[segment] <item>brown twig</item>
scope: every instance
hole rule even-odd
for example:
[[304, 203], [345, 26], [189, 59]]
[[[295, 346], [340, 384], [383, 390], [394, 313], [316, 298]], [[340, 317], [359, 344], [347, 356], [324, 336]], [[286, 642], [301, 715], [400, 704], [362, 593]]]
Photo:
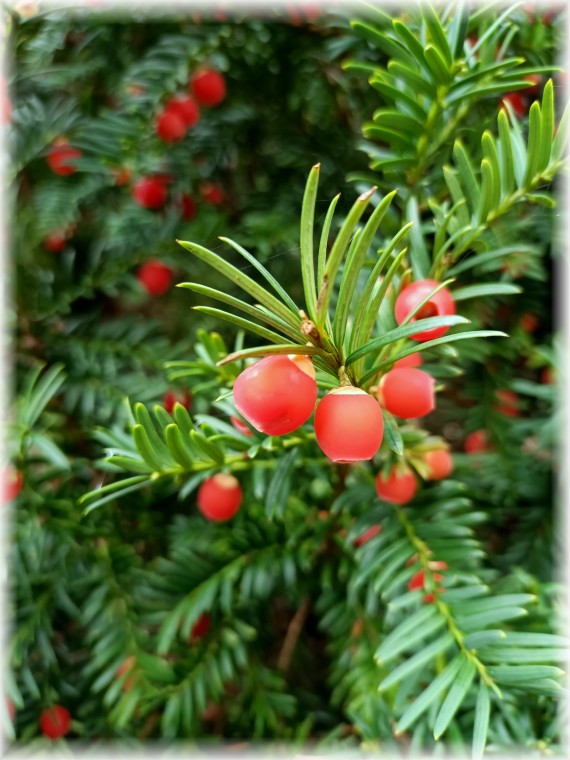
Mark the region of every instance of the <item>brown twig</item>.
[[289, 624], [287, 632], [277, 663], [277, 668], [286, 672], [290, 666], [294, 650], [298, 639], [309, 612], [311, 601], [310, 597], [306, 596]]

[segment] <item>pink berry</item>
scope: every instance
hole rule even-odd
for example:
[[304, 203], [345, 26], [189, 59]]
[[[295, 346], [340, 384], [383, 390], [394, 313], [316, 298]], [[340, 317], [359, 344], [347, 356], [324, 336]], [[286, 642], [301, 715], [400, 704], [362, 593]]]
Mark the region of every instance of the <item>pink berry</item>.
[[249, 436], [253, 436], [251, 429], [241, 420], [237, 417], [231, 415], [230, 420], [234, 428], [239, 432], [244, 435]]
[[132, 191], [132, 196], [136, 203], [144, 208], [155, 209], [162, 207], [166, 201], [167, 195], [167, 190], [162, 179], [155, 177], [149, 177], [138, 180], [134, 185]]
[[166, 110], [157, 116], [156, 125], [156, 132], [158, 136], [163, 142], [170, 143], [180, 142], [183, 138], [186, 132], [186, 126], [181, 117], [174, 112]]
[[42, 711], [39, 722], [41, 732], [46, 736], [52, 739], [58, 739], [64, 736], [70, 731], [71, 725], [71, 715], [67, 709], [59, 705], [55, 705]]
[[351, 386], [342, 386], [332, 390], [319, 402], [315, 415], [315, 431], [317, 442], [323, 452], [334, 462], [343, 463], [370, 460], [377, 453], [382, 441], [384, 425], [382, 411], [376, 399], [361, 389]]
[[214, 70], [204, 69], [195, 73], [191, 81], [191, 89], [197, 101], [202, 105], [209, 107], [215, 106], [225, 99], [226, 91], [226, 86], [224, 77], [218, 72]]
[[166, 411], [170, 414], [173, 412], [175, 404], [178, 403], [185, 407], [187, 410], [190, 409], [192, 398], [191, 394], [186, 390], [181, 392], [173, 390], [166, 392], [163, 398], [163, 405]]
[[218, 522], [230, 520], [237, 512], [242, 502], [242, 489], [236, 478], [229, 474], [219, 473], [206, 480], [200, 487], [197, 496], [197, 504], [200, 511], [207, 519]]
[[486, 431], [482, 429], [475, 431], [466, 437], [464, 444], [465, 451], [469, 454], [475, 454], [488, 452], [493, 450], [493, 446], [488, 440]]
[[495, 406], [496, 411], [506, 416], [515, 417], [520, 416], [519, 401], [518, 395], [512, 391], [503, 389], [496, 391], [496, 396], [500, 403]]
[[380, 472], [376, 477], [375, 482], [376, 492], [379, 498], [387, 502], [400, 505], [405, 504], [412, 500], [417, 490], [417, 481], [411, 470], [407, 469], [403, 471], [399, 471], [398, 467], [394, 467], [385, 479]]
[[79, 158], [82, 154], [80, 150], [74, 148], [65, 141], [61, 141], [50, 149], [46, 159], [49, 167], [55, 173], [62, 176], [74, 174], [76, 171], [76, 167], [71, 162], [75, 159]]
[[172, 113], [182, 120], [187, 130], [196, 125], [200, 118], [200, 110], [198, 105], [194, 99], [188, 95], [177, 95], [169, 100], [166, 106], [165, 111]]
[[413, 368], [398, 368], [390, 371], [383, 377], [380, 385], [383, 406], [392, 414], [403, 419], [410, 419], [422, 417], [435, 409], [435, 397], [434, 393], [435, 381], [431, 376], [420, 370]]
[[423, 362], [422, 355], [418, 352], [416, 352], [396, 361], [393, 366], [393, 369], [404, 368], [414, 368], [422, 366]]
[[162, 295], [169, 289], [173, 276], [173, 270], [158, 260], [152, 260], [139, 267], [137, 278], [148, 294], [153, 296]]
[[[395, 315], [397, 323], [401, 324], [417, 305], [433, 291], [440, 284], [433, 280], [426, 279], [413, 282], [401, 291], [395, 303]], [[412, 319], [411, 323], [430, 317], [455, 315], [455, 303], [451, 293], [447, 288], [443, 288], [434, 295], [416, 314]], [[410, 338], [420, 341], [428, 341], [444, 335], [449, 329], [448, 327], [441, 327], [416, 333]]]
[[428, 467], [429, 473], [426, 480], [439, 480], [448, 477], [453, 471], [453, 460], [450, 452], [446, 449], [436, 449], [426, 453], [424, 457], [424, 461]]
[[234, 385], [234, 398], [236, 407], [240, 413], [255, 429], [268, 435], [283, 435], [294, 431], [307, 421], [312, 414], [317, 397], [317, 389], [314, 370], [311, 360], [305, 356], [287, 355], [276, 355], [264, 358], [245, 369], [237, 378]]

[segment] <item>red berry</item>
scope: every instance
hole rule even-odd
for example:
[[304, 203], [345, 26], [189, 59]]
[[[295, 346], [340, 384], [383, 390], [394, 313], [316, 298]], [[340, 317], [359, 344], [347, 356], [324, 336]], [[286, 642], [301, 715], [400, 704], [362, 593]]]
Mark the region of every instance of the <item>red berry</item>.
[[334, 462], [343, 463], [370, 460], [377, 452], [382, 441], [384, 425], [382, 411], [376, 399], [361, 389], [351, 386], [342, 386], [332, 390], [319, 402], [315, 415], [315, 431], [317, 442], [323, 452]]
[[268, 435], [283, 435], [294, 431], [307, 421], [312, 414], [317, 397], [317, 389], [314, 370], [311, 360], [305, 356], [287, 355], [276, 355], [264, 358], [245, 369], [237, 378], [234, 385], [234, 398], [236, 407], [240, 413], [255, 429]]
[[42, 242], [45, 248], [49, 251], [53, 253], [60, 252], [65, 249], [67, 236], [63, 233], [55, 232], [44, 237]]
[[1, 474], [1, 497], [2, 495], [1, 503], [6, 503], [15, 500], [22, 488], [23, 484], [23, 477], [22, 473], [16, 470], [11, 464], [2, 469]]
[[242, 489], [237, 479], [229, 474], [219, 473], [208, 479], [200, 486], [197, 497], [197, 504], [200, 511], [207, 519], [218, 522], [230, 520], [237, 512], [242, 502]]
[[429, 469], [429, 473], [426, 479], [429, 480], [439, 480], [448, 477], [453, 471], [453, 460], [450, 452], [446, 449], [436, 449], [426, 453], [424, 460]]
[[186, 132], [186, 126], [181, 117], [174, 112], [166, 110], [157, 116], [156, 125], [156, 132], [158, 136], [163, 142], [170, 143], [180, 142], [183, 138]]
[[244, 435], [249, 436], [253, 436], [251, 429], [241, 420], [237, 417], [231, 415], [230, 420], [232, 424], [236, 430]]
[[207, 613], [203, 613], [198, 619], [194, 625], [191, 632], [190, 636], [190, 640], [196, 640], [206, 635], [211, 627], [211, 616]]
[[[396, 320], [400, 325], [417, 305], [440, 284], [433, 280], [426, 279], [413, 282], [401, 291], [395, 303], [395, 314]], [[430, 299], [416, 314], [410, 322], [413, 323], [424, 318], [451, 315], [455, 315], [455, 303], [451, 293], [447, 288], [443, 288]], [[410, 336], [413, 340], [426, 341], [440, 337], [448, 331], [449, 327], [442, 327], [423, 331]]]
[[526, 115], [528, 108], [525, 99], [517, 92], [513, 92], [503, 97], [501, 100], [502, 108], [506, 102], [510, 105], [517, 118], [522, 118]]
[[538, 316], [529, 312], [527, 312], [520, 316], [519, 323], [522, 329], [530, 333], [534, 333], [538, 329], [539, 325], [539, 320]]
[[420, 366], [424, 363], [421, 354], [418, 352], [416, 352], [396, 361], [393, 366], [393, 369], [404, 368], [415, 368]]
[[354, 545], [357, 547], [364, 545], [381, 532], [382, 528], [380, 525], [373, 525], [358, 537], [354, 541]]
[[70, 175], [76, 172], [76, 168], [71, 162], [75, 159], [79, 158], [82, 154], [80, 150], [74, 148], [66, 142], [61, 142], [51, 148], [46, 158], [48, 165], [53, 172], [60, 175]]
[[408, 584], [408, 588], [410, 591], [425, 587], [424, 586], [425, 582], [425, 570], [423, 569], [414, 574]]
[[207, 203], [213, 205], [221, 205], [226, 197], [223, 189], [221, 186], [211, 183], [205, 183], [201, 185], [200, 190], [203, 200]]
[[383, 406], [392, 414], [403, 419], [410, 419], [422, 417], [435, 409], [435, 399], [434, 395], [435, 381], [431, 376], [420, 370], [413, 368], [400, 368], [389, 371], [382, 379], [380, 386]]
[[515, 417], [520, 416], [519, 403], [519, 397], [515, 392], [508, 390], [497, 390], [495, 396], [499, 399], [500, 403], [495, 406], [496, 411], [506, 416]]
[[489, 452], [493, 450], [493, 446], [488, 440], [486, 431], [482, 429], [475, 431], [466, 437], [464, 444], [465, 451], [470, 454], [475, 454]]
[[158, 177], [149, 177], [137, 181], [134, 185], [132, 191], [132, 196], [136, 203], [144, 208], [155, 209], [162, 207], [166, 201], [167, 195], [167, 190], [164, 184], [164, 180]]
[[197, 207], [195, 202], [189, 194], [185, 193], [179, 197], [178, 202], [178, 207], [180, 211], [182, 219], [187, 220], [191, 220], [196, 217], [197, 211]]
[[405, 504], [412, 500], [417, 490], [417, 481], [411, 470], [407, 469], [403, 471], [399, 471], [398, 467], [394, 467], [386, 478], [382, 477], [382, 473], [378, 473], [375, 480], [376, 492], [379, 498], [387, 502], [400, 505]]
[[149, 295], [162, 295], [169, 289], [173, 276], [173, 270], [158, 260], [152, 260], [139, 267], [137, 278]]
[[194, 95], [198, 102], [202, 105], [210, 107], [217, 105], [225, 98], [226, 92], [226, 86], [224, 77], [218, 71], [206, 69], [196, 72], [191, 81], [191, 88]]
[[200, 118], [200, 112], [199, 107], [195, 100], [188, 95], [178, 95], [169, 100], [166, 106], [165, 111], [172, 113], [182, 120], [187, 130], [196, 125]]
[[69, 711], [65, 708], [59, 705], [55, 705], [42, 711], [39, 722], [41, 731], [44, 735], [52, 739], [57, 739], [63, 737], [70, 731], [71, 725], [71, 717]]
[[191, 404], [192, 398], [191, 394], [186, 389], [182, 392], [174, 390], [172, 391], [167, 391], [163, 398], [163, 403], [164, 407], [169, 414], [173, 412], [175, 404], [178, 403], [184, 406], [188, 410]]
[[[135, 656], [129, 656], [120, 664], [116, 672], [117, 680], [128, 674], [132, 671], [136, 664], [136, 660]], [[133, 678], [126, 678], [121, 687], [122, 691], [129, 691], [132, 687], [134, 682]]]

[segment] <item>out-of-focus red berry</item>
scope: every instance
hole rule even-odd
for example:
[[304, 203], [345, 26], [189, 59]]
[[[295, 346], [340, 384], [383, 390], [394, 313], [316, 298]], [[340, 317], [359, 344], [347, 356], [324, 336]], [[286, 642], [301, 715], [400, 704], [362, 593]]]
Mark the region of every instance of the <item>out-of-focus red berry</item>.
[[[129, 674], [134, 668], [136, 664], [136, 660], [135, 656], [129, 656], [121, 663], [117, 669], [116, 675], [117, 679], [119, 679]], [[121, 687], [122, 691], [127, 692], [132, 688], [134, 682], [133, 678], [127, 677]]]
[[381, 402], [385, 409], [396, 416], [405, 419], [412, 419], [422, 417], [435, 409], [435, 380], [424, 371], [413, 368], [404, 368], [390, 370], [382, 379], [380, 384]]
[[202, 106], [212, 107], [223, 101], [226, 95], [226, 84], [223, 76], [219, 71], [203, 69], [196, 72], [192, 78], [190, 85], [195, 98]]
[[187, 130], [196, 125], [200, 118], [200, 110], [198, 105], [194, 99], [188, 95], [177, 95], [170, 99], [166, 104], [165, 111], [172, 113], [182, 120]]
[[354, 540], [354, 546], [359, 547], [367, 543], [382, 531], [382, 526], [378, 525], [373, 525], [363, 533]]
[[319, 402], [315, 414], [315, 433], [318, 445], [328, 458], [337, 463], [346, 463], [369, 460], [375, 455], [381, 445], [384, 427], [382, 411], [376, 399], [361, 389], [351, 386], [342, 386], [332, 390]]
[[192, 398], [191, 394], [186, 390], [182, 391], [174, 390], [166, 392], [163, 398], [163, 405], [166, 411], [170, 414], [173, 412], [175, 404], [178, 403], [185, 407], [187, 410], [190, 409]]
[[494, 447], [488, 439], [487, 432], [483, 429], [475, 431], [467, 436], [464, 443], [465, 451], [470, 454], [478, 454], [493, 451]]
[[173, 278], [173, 270], [158, 260], [150, 260], [141, 266], [138, 271], [137, 278], [149, 295], [157, 296], [162, 295], [169, 289]]
[[422, 355], [418, 352], [416, 352], [396, 361], [393, 366], [393, 369], [406, 368], [416, 368], [422, 366], [423, 362]]
[[429, 469], [429, 473], [426, 479], [431, 481], [443, 479], [449, 476], [453, 471], [453, 460], [450, 452], [446, 449], [435, 449], [424, 454], [424, 461]]
[[[401, 324], [420, 302], [430, 294], [440, 283], [429, 279], [414, 282], [404, 288], [398, 296], [395, 305], [395, 316], [397, 323]], [[455, 302], [448, 288], [443, 288], [432, 297], [416, 314], [410, 322], [414, 323], [428, 317], [455, 315]], [[449, 329], [447, 326], [419, 332], [411, 336], [412, 340], [427, 341], [443, 336]]]
[[508, 103], [511, 107], [517, 118], [523, 118], [527, 114], [528, 110], [527, 100], [518, 92], [513, 92], [503, 97], [500, 102], [503, 108], [505, 107], [505, 103]]
[[538, 329], [539, 325], [539, 319], [537, 315], [529, 312], [525, 312], [527, 313], [522, 314], [519, 320], [519, 323], [522, 329], [530, 333], [534, 333]]
[[237, 410], [255, 429], [268, 435], [284, 435], [297, 429], [308, 420], [313, 411], [317, 397], [317, 389], [314, 370], [311, 360], [305, 356], [287, 355], [277, 355], [264, 358], [247, 367], [237, 378], [234, 385], [234, 399]]
[[249, 436], [253, 436], [253, 432], [251, 430], [242, 420], [235, 416], [231, 416], [230, 420], [234, 428], [239, 432], [244, 435]]
[[500, 403], [495, 406], [496, 411], [506, 416], [515, 417], [520, 416], [519, 399], [518, 395], [513, 391], [502, 389], [496, 391], [496, 396]]
[[375, 482], [376, 492], [379, 498], [387, 502], [400, 505], [405, 504], [412, 500], [417, 490], [417, 481], [411, 470], [407, 469], [401, 471], [398, 467], [394, 467], [388, 476], [384, 478], [380, 472], [376, 477]]
[[221, 205], [225, 199], [225, 194], [223, 188], [219, 185], [211, 183], [203, 183], [200, 187], [200, 192], [202, 197], [205, 202], [211, 205]]
[[68, 142], [62, 140], [52, 146], [46, 158], [49, 167], [56, 174], [64, 176], [74, 174], [77, 170], [73, 163], [74, 160], [80, 158], [82, 154], [80, 150], [71, 146]]
[[164, 181], [157, 177], [149, 177], [138, 180], [134, 185], [132, 191], [132, 196], [135, 202], [143, 208], [152, 209], [161, 208], [165, 203], [167, 196], [167, 191]]
[[45, 248], [50, 252], [54, 253], [63, 251], [66, 245], [67, 238], [65, 234], [60, 232], [54, 232], [50, 234], [45, 236], [42, 241]]
[[191, 220], [196, 217], [197, 211], [197, 207], [195, 202], [192, 198], [188, 193], [184, 193], [179, 200], [179, 206], [181, 210], [181, 215], [184, 220]]
[[197, 505], [203, 516], [212, 521], [221, 522], [231, 519], [238, 511], [242, 501], [242, 489], [237, 479], [230, 474], [218, 473], [202, 483], [197, 494]]
[[207, 613], [202, 613], [193, 627], [190, 636], [190, 641], [194, 641], [199, 639], [206, 635], [211, 627], [211, 616]]
[[40, 718], [40, 729], [43, 734], [51, 739], [58, 739], [69, 733], [71, 726], [71, 715], [67, 709], [59, 705], [55, 705], [42, 711]]
[[163, 142], [170, 143], [176, 143], [181, 141], [186, 133], [187, 128], [182, 118], [172, 111], [166, 110], [157, 116], [156, 125], [156, 132], [158, 136]]
[[1, 483], [1, 491], [2, 503], [6, 503], [15, 500], [19, 494], [23, 486], [23, 476], [21, 472], [17, 470], [11, 465], [7, 465], [0, 471]]

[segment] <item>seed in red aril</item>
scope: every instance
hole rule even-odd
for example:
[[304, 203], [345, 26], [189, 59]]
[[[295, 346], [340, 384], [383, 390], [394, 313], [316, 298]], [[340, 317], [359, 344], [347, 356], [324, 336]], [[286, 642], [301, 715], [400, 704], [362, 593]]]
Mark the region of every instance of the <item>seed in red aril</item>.
[[500, 403], [495, 406], [496, 411], [506, 416], [515, 417], [520, 416], [519, 401], [518, 395], [512, 391], [503, 389], [496, 391], [496, 396]]
[[487, 432], [483, 429], [475, 431], [467, 436], [464, 443], [465, 451], [469, 454], [475, 454], [493, 451], [493, 446], [489, 440], [488, 441]]
[[203, 516], [212, 521], [221, 522], [231, 519], [238, 511], [242, 501], [242, 489], [237, 479], [230, 474], [218, 473], [201, 484], [197, 496], [197, 505]]
[[179, 198], [179, 206], [181, 213], [182, 219], [187, 220], [191, 220], [196, 217], [197, 211], [197, 207], [195, 202], [189, 194], [185, 193]]
[[251, 430], [242, 420], [235, 416], [231, 416], [230, 420], [234, 428], [239, 432], [244, 435], [249, 436], [253, 436], [253, 432]]
[[[398, 296], [395, 305], [395, 317], [398, 324], [402, 323], [406, 318], [440, 283], [429, 279], [415, 281], [403, 289]], [[443, 288], [434, 295], [416, 314], [411, 320], [411, 324], [428, 317], [455, 315], [455, 302], [448, 288]], [[431, 340], [442, 336], [448, 331], [450, 327], [441, 327], [422, 331], [410, 336], [413, 340], [424, 341]]]
[[64, 736], [70, 731], [71, 725], [71, 715], [67, 709], [59, 705], [55, 705], [42, 711], [39, 722], [41, 732], [46, 736], [52, 739], [58, 739]]
[[156, 133], [161, 140], [166, 143], [176, 143], [182, 140], [186, 132], [186, 126], [182, 118], [172, 111], [166, 110], [157, 116], [156, 125]]
[[164, 294], [169, 288], [173, 278], [173, 270], [158, 260], [151, 260], [140, 267], [138, 271], [137, 277], [139, 281], [148, 294], [155, 296]]
[[223, 188], [219, 185], [211, 183], [203, 183], [200, 188], [200, 192], [202, 197], [205, 202], [211, 205], [220, 205], [224, 202], [225, 196]]
[[[129, 656], [121, 663], [117, 669], [116, 675], [118, 680], [131, 672], [135, 666], [136, 662], [136, 658], [133, 656]], [[121, 687], [122, 691], [128, 691], [132, 688], [133, 684], [133, 678], [126, 678]]]
[[135, 202], [143, 208], [152, 209], [156, 209], [163, 206], [167, 197], [167, 191], [163, 179], [156, 177], [149, 177], [138, 180], [134, 185], [132, 191], [132, 196]]
[[7, 465], [0, 471], [1, 487], [1, 503], [6, 503], [15, 500], [22, 488], [23, 484], [23, 476], [21, 472], [17, 470], [11, 465]]
[[170, 99], [166, 105], [165, 111], [175, 114], [185, 123], [186, 130], [196, 125], [200, 118], [200, 112], [199, 107], [195, 100], [188, 95], [177, 95]]
[[207, 613], [202, 613], [193, 627], [190, 634], [189, 640], [194, 641], [199, 639], [207, 634], [211, 626], [211, 616]]
[[380, 525], [373, 525], [363, 533], [354, 540], [354, 546], [359, 547], [369, 542], [373, 538], [381, 532], [382, 528]]
[[292, 355], [276, 355], [264, 358], [247, 367], [237, 378], [234, 384], [234, 399], [237, 410], [255, 429], [268, 435], [279, 436], [294, 431], [307, 421], [313, 412], [317, 397], [317, 388], [314, 368], [309, 357]]
[[422, 417], [435, 409], [435, 380], [424, 371], [413, 368], [398, 368], [390, 371], [383, 377], [380, 386], [384, 406], [387, 411], [396, 416], [403, 419], [412, 419]]
[[63, 251], [66, 245], [66, 241], [67, 239], [65, 233], [54, 232], [50, 234], [45, 236], [42, 241], [45, 248], [50, 252], [54, 253]]
[[525, 312], [527, 313], [522, 314], [519, 320], [519, 324], [523, 330], [530, 333], [534, 333], [538, 329], [539, 325], [539, 320], [538, 316], [529, 312]]
[[401, 505], [405, 504], [412, 500], [417, 490], [417, 481], [411, 470], [406, 468], [402, 470], [395, 466], [387, 477], [383, 477], [382, 473], [378, 473], [375, 480], [376, 493], [380, 499], [389, 503]]
[[393, 369], [404, 368], [414, 368], [422, 366], [423, 362], [422, 355], [418, 352], [416, 352], [396, 361], [393, 366]]
[[502, 108], [505, 108], [505, 104], [508, 103], [512, 109], [517, 118], [522, 118], [528, 113], [528, 106], [526, 101], [522, 95], [517, 92], [513, 92], [503, 97], [500, 102]]
[[178, 403], [185, 407], [187, 410], [190, 409], [192, 398], [191, 394], [186, 390], [182, 391], [174, 390], [166, 392], [163, 398], [163, 405], [166, 411], [170, 414], [173, 412], [175, 404]]
[[436, 449], [426, 453], [424, 457], [424, 461], [429, 469], [429, 473], [426, 479], [431, 481], [443, 479], [449, 476], [453, 471], [453, 460], [450, 452], [446, 449]]
[[74, 160], [80, 158], [82, 154], [80, 150], [71, 146], [67, 141], [61, 141], [53, 146], [50, 150], [46, 158], [48, 165], [53, 172], [59, 175], [64, 176], [74, 174], [77, 170], [73, 163]]
[[332, 390], [319, 402], [315, 414], [315, 433], [318, 445], [328, 458], [337, 463], [346, 463], [371, 460], [378, 450], [382, 441], [384, 425], [382, 410], [376, 399], [363, 390], [353, 386], [342, 386]]
[[196, 72], [191, 81], [191, 89], [197, 101], [202, 105], [209, 107], [215, 106], [225, 99], [226, 91], [226, 87], [225, 80], [222, 74], [214, 70], [203, 69]]

